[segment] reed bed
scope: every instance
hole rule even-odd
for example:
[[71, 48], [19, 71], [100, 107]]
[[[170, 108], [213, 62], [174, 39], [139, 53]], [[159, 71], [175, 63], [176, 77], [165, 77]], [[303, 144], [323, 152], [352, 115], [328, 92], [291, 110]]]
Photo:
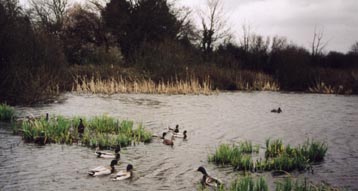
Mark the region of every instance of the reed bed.
[[111, 78], [106, 80], [98, 79], [93, 78], [89, 79], [82, 77], [77, 77], [77, 79], [74, 83], [72, 87], [72, 92], [83, 93], [99, 93], [104, 94], [127, 93], [136, 93], [159, 94], [201, 94], [208, 95], [213, 93], [209, 79], [200, 83], [198, 79], [192, 78], [185, 80], [177, 80], [164, 82], [162, 81], [157, 83], [151, 80], [133, 80], [135, 81], [126, 80], [120, 77], [119, 79]]
[[314, 93], [329, 94], [339, 94], [346, 93], [348, 94], [352, 92], [352, 90], [348, 90], [344, 91], [344, 89], [343, 85], [342, 85], [335, 87], [332, 86], [324, 83], [325, 82], [316, 82], [313, 86], [309, 87], [308, 90], [310, 93]]
[[144, 128], [141, 124], [136, 128], [134, 130], [134, 122], [124, 120], [120, 122], [120, 121], [106, 115], [94, 117], [88, 120], [86, 118], [82, 118], [85, 129], [83, 134], [78, 134], [78, 128], [80, 117], [66, 118], [62, 116], [53, 116], [48, 119], [42, 117], [38, 119], [22, 121], [20, 125], [15, 127], [14, 131], [22, 134], [24, 140], [28, 142], [32, 142], [44, 144], [51, 143], [69, 144], [76, 143], [80, 143], [83, 145], [91, 147], [100, 147], [101, 149], [108, 148], [112, 148], [118, 146], [128, 146], [135, 143], [142, 142], [146, 143], [150, 142], [152, 138], [152, 134]]
[[[246, 72], [244, 71], [239, 74], [239, 76], [235, 81], [238, 90], [251, 91], [279, 91], [280, 87], [277, 81], [273, 80], [274, 79], [270, 76], [266, 74], [258, 72], [250, 74], [251, 80], [251, 81], [247, 79], [247, 74], [241, 74]], [[246, 73], [248, 73], [247, 70]]]
[[281, 140], [273, 140], [267, 139], [266, 144], [265, 159], [263, 160], [257, 158], [255, 162], [252, 158], [252, 154], [257, 150], [249, 150], [251, 142], [246, 142], [242, 143], [238, 146], [234, 145], [223, 144], [218, 147], [213, 155], [209, 155], [209, 162], [213, 162], [219, 165], [231, 165], [235, 170], [252, 171], [256, 171], [260, 172], [267, 171], [288, 171], [286, 172], [297, 170], [301, 171], [310, 169], [312, 164], [323, 161], [328, 148], [327, 144], [323, 142], [311, 140], [308, 140], [297, 147], [293, 147], [289, 145], [285, 146]]
[[0, 121], [11, 121], [13, 119], [15, 111], [12, 107], [6, 104], [0, 104]]

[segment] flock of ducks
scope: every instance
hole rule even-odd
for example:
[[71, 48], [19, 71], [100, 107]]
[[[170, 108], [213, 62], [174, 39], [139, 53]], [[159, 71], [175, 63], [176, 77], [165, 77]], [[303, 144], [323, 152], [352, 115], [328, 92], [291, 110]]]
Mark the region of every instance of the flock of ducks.
[[[110, 165], [108, 166], [99, 166], [88, 171], [88, 175], [95, 177], [98, 176], [103, 176], [112, 174], [116, 171], [115, 169], [115, 165], [117, 165], [119, 160], [120, 160], [120, 147], [117, 147], [114, 152], [114, 153], [99, 151], [97, 147], [95, 153], [98, 158], [111, 159], [112, 159]], [[173, 146], [174, 144], [174, 138], [183, 138], [184, 140], [187, 138], [186, 131], [182, 133], [179, 132], [179, 124], [178, 126], [177, 124], [175, 129], [168, 128], [169, 132], [163, 132], [163, 136], [159, 138], [163, 139], [163, 144]], [[120, 171], [114, 176], [112, 180], [124, 180], [132, 177], [133, 175], [132, 170], [133, 172], [133, 166], [132, 164], [128, 164], [126, 168], [126, 170]], [[84, 127], [81, 119], [80, 118], [80, 122], [78, 128], [79, 133], [83, 133]], [[170, 140], [165, 138], [167, 134], [171, 131], [172, 135]]]
[[[118, 164], [118, 160], [120, 159], [120, 153], [119, 155], [120, 149], [120, 147], [117, 147], [114, 153], [110, 153], [96, 150], [96, 152], [95, 153], [98, 158], [110, 159], [114, 159], [112, 160], [111, 161], [110, 166], [99, 166], [88, 171], [88, 175], [95, 177], [98, 176], [103, 176], [112, 174], [115, 172], [115, 168], [114, 166]], [[119, 171], [113, 178], [112, 180], [124, 180], [132, 177], [132, 175], [133, 165], [129, 164], [128, 164], [126, 168], [126, 170]]]
[[[95, 177], [98, 176], [103, 176], [112, 174], [116, 171], [114, 166], [118, 164], [118, 160], [120, 160], [120, 147], [117, 147], [113, 153], [104, 152], [102, 151], [98, 151], [98, 147], [95, 153], [98, 158], [113, 159], [109, 166], [99, 166], [88, 171], [88, 175]], [[168, 131], [162, 133], [161, 139], [163, 144], [168, 145], [173, 147], [175, 138], [181, 138], [186, 141], [187, 137], [187, 132], [186, 130], [180, 133], [179, 129], [179, 125], [176, 125], [175, 129], [168, 127]], [[203, 177], [200, 181], [203, 187], [209, 186], [210, 187], [219, 187], [222, 183], [220, 180], [209, 175], [204, 167], [200, 166], [197, 171], [202, 173]], [[120, 171], [114, 176], [112, 180], [123, 180], [131, 178], [133, 175], [133, 164], [128, 164], [125, 170]], [[78, 132], [81, 136], [84, 132], [85, 127], [83, 123], [81, 118], [78, 127]], [[271, 110], [271, 112], [276, 113], [281, 113], [282, 111], [280, 107], [276, 109]], [[171, 132], [171, 138], [167, 140], [166, 136]], [[46, 114], [46, 120], [48, 120], [48, 114]], [[154, 138], [158, 136], [153, 135]]]
[[[111, 159], [110, 166], [100, 166], [92, 169], [88, 171], [88, 175], [95, 177], [98, 176], [103, 176], [113, 174], [115, 171], [115, 165], [117, 165], [120, 158], [120, 147], [117, 147], [113, 153], [99, 151], [97, 147], [95, 153], [98, 158]], [[183, 131], [183, 133], [179, 133], [179, 125], [176, 125], [175, 129], [168, 128], [168, 132], [163, 132], [161, 139], [163, 139], [162, 143], [166, 145], [173, 146], [174, 144], [174, 138], [183, 138], [183, 140], [187, 140], [187, 131]], [[223, 183], [220, 180], [209, 175], [204, 167], [200, 166], [197, 171], [202, 173], [203, 176], [200, 182], [204, 187], [208, 186], [213, 187], [217, 187]], [[111, 180], [123, 180], [131, 178], [133, 175], [133, 165], [128, 164], [125, 170], [119, 171]], [[172, 134], [171, 139], [166, 139], [166, 135], [170, 132]]]

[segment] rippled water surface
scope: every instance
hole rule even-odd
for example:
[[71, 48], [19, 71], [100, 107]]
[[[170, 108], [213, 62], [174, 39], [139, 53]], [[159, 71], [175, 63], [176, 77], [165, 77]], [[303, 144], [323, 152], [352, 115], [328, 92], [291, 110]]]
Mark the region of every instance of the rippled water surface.
[[[66, 94], [58, 103], [33, 107], [20, 107], [16, 108], [18, 115], [24, 116], [32, 114], [37, 115], [48, 113], [68, 116], [77, 115], [88, 117], [105, 113], [120, 119], [128, 119], [141, 122], [154, 133], [159, 134], [168, 126], [174, 127], [178, 123], [182, 129], [188, 130], [189, 141], [176, 140], [173, 148], [165, 146], [158, 139], [147, 145], [142, 144], [124, 149], [121, 155], [121, 164], [116, 169], [124, 169], [127, 163], [133, 163], [135, 170], [135, 177], [130, 181], [112, 182], [109, 177], [95, 178], [87, 176], [87, 170], [98, 165], [110, 164], [108, 160], [97, 159], [91, 149], [77, 145], [68, 146], [55, 144], [43, 146], [22, 143], [21, 137], [13, 136], [8, 124], [0, 123], [0, 190], [196, 190], [201, 174], [195, 171], [200, 165], [204, 165], [210, 173], [228, 182], [238, 175], [229, 168], [220, 168], [207, 162], [207, 156], [221, 143], [232, 143], [244, 140], [250, 140], [254, 143], [264, 146], [266, 138], [282, 138], [284, 142], [296, 145], [302, 143], [308, 138], [324, 140], [328, 143], [329, 148], [324, 163], [314, 166], [314, 174], [306, 173], [304, 175], [315, 181], [324, 181], [335, 186], [346, 186], [350, 190], [358, 190], [358, 96], [352, 96], [274, 93], [266, 92], [254, 92], [252, 93], [225, 93], [209, 96], [199, 96], [135, 95], [119, 95], [107, 96]], [[270, 113], [270, 109], [280, 107], [284, 110], [282, 114]], [[262, 174], [270, 178], [271, 174]]]

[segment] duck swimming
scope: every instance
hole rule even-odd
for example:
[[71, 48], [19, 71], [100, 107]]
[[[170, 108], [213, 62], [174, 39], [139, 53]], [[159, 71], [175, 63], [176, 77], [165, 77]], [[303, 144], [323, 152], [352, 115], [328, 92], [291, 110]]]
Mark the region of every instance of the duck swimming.
[[120, 147], [118, 147], [115, 149], [115, 153], [113, 154], [114, 153], [110, 153], [99, 151], [96, 150], [95, 154], [96, 154], [98, 158], [114, 159], [119, 160], [120, 158], [120, 153], [119, 155]]
[[112, 174], [115, 170], [114, 165], [115, 165], [119, 162], [116, 160], [112, 160], [110, 165], [109, 167], [107, 166], [100, 166], [95, 168], [88, 171], [88, 174], [91, 176], [99, 176]]
[[82, 119], [80, 119], [80, 122], [78, 126], [78, 132], [81, 136], [84, 132], [85, 127], [82, 120]]
[[276, 113], [281, 113], [282, 111], [280, 107], [276, 110], [276, 109], [271, 110], [271, 112]]
[[176, 129], [173, 129], [169, 127], [168, 128], [169, 131], [173, 131], [175, 133], [179, 133], [179, 125], [177, 124], [175, 128]]
[[186, 136], [187, 131], [185, 129], [185, 132], [184, 130], [182, 134], [178, 133], [175, 133], [174, 136], [176, 138], [183, 138], [184, 140], [187, 139], [187, 134]]
[[218, 187], [219, 186], [223, 183], [222, 182], [216, 178], [214, 178], [207, 174], [207, 173], [204, 167], [201, 166], [196, 170], [202, 173], [203, 175], [201, 182], [202, 186]]
[[174, 135], [172, 135], [171, 140], [167, 139], [165, 139], [165, 137], [167, 133], [165, 132], [163, 132], [163, 137], [162, 135], [163, 140], [163, 144], [173, 146], [174, 144]]
[[129, 164], [128, 163], [126, 170], [127, 171], [121, 171], [117, 173], [115, 178], [112, 180], [124, 180], [132, 177], [133, 175], [132, 171], [133, 169], [133, 165]]

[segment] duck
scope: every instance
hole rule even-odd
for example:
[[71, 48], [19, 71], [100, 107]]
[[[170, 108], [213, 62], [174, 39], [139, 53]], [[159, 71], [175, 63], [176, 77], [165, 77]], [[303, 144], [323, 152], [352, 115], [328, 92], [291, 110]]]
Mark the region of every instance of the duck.
[[78, 132], [81, 136], [84, 132], [85, 126], [84, 127], [83, 121], [80, 117], [80, 122], [78, 126]]
[[175, 133], [174, 136], [176, 138], [183, 138], [185, 141], [187, 138], [187, 134], [186, 136], [187, 131], [185, 129], [185, 132], [184, 130], [182, 134], [178, 133]]
[[43, 131], [41, 131], [39, 135], [39, 136], [34, 137], [34, 143], [40, 145], [45, 145], [47, 141], [47, 139], [45, 135], [45, 132]]
[[114, 165], [115, 165], [119, 162], [116, 160], [112, 160], [110, 164], [110, 166], [100, 166], [90, 170], [88, 172], [89, 175], [94, 177], [96, 176], [100, 176], [112, 174], [115, 170]]
[[177, 124], [175, 128], [176, 129], [173, 129], [169, 127], [168, 128], [169, 131], [173, 131], [175, 133], [179, 133], [179, 125]]
[[163, 140], [163, 144], [173, 146], [174, 144], [174, 136], [173, 134], [170, 140], [169, 139], [165, 139], [165, 137], [167, 133], [165, 132], [163, 132], [163, 137], [162, 135]]
[[132, 173], [133, 167], [133, 165], [129, 164], [128, 164], [126, 168], [126, 171], [122, 171], [118, 172], [114, 178], [112, 179], [115, 180], [124, 180], [132, 177], [133, 175], [133, 171]]
[[276, 113], [281, 113], [282, 111], [283, 110], [279, 107], [278, 109], [272, 109], [271, 112]]
[[98, 158], [113, 159], [119, 160], [120, 158], [120, 153], [119, 155], [120, 147], [118, 147], [115, 149], [115, 153], [113, 153], [115, 154], [106, 152], [98, 151], [98, 147], [95, 153], [96, 154]]
[[216, 187], [220, 186], [222, 183], [219, 179], [212, 177], [207, 173], [204, 167], [201, 166], [196, 170], [202, 173], [203, 175], [201, 182], [202, 186], [205, 187], [205, 186]]

